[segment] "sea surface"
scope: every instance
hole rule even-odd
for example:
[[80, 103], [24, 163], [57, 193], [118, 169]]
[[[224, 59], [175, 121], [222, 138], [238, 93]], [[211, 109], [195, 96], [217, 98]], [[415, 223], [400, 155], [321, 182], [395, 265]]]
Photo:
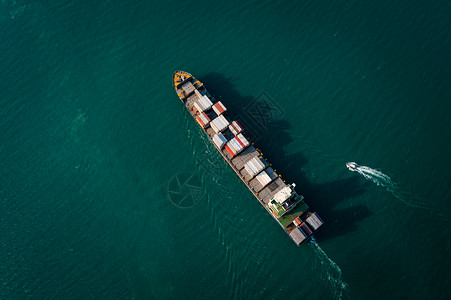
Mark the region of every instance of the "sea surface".
[[[0, 299], [450, 299], [451, 295], [451, 21], [451, 1], [216, 1], [96, 1], [0, 0]], [[202, 80], [206, 86], [248, 130], [249, 136], [288, 183], [295, 182], [308, 205], [326, 221], [314, 240], [298, 248], [266, 212], [219, 155], [179, 101], [172, 87], [172, 74], [177, 69], [186, 70]], [[345, 169], [346, 161], [354, 161], [367, 168], [365, 175]]]

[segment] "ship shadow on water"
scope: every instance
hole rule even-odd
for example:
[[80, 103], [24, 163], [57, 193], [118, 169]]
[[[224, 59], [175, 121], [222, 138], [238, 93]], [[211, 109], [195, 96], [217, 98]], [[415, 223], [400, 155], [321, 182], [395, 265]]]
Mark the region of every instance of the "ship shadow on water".
[[283, 111], [272, 98], [263, 92], [253, 97], [240, 95], [234, 88], [230, 80], [217, 73], [210, 73], [198, 79], [204, 82], [209, 92], [219, 100], [224, 99], [224, 103], [229, 111], [231, 116], [235, 116], [238, 121], [242, 124], [246, 131], [246, 136], [261, 150], [268, 162], [272, 164], [287, 182], [295, 182], [297, 186], [296, 190], [304, 196], [307, 203], [312, 211], [316, 211], [325, 220], [325, 226], [315, 235], [319, 241], [347, 234], [357, 229], [358, 222], [368, 217], [373, 213], [364, 205], [355, 205], [344, 208], [337, 208], [338, 204], [361, 194], [365, 191], [368, 184], [361, 181], [359, 177], [355, 176], [324, 183], [312, 183], [302, 171], [302, 167], [308, 163], [307, 159], [300, 153], [286, 154], [283, 149], [294, 140], [289, 133], [291, 127], [290, 123], [283, 119]]

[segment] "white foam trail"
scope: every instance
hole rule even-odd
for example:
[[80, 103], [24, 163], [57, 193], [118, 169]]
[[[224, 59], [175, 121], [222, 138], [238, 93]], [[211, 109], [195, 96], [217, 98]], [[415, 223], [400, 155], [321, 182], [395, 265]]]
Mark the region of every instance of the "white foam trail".
[[[402, 197], [401, 193], [397, 187], [393, 182], [389, 176], [380, 171], [366, 166], [362, 166], [358, 165], [356, 169], [349, 169], [349, 170], [357, 172], [363, 176], [366, 179], [371, 181], [377, 185], [386, 188], [386, 190], [393, 194], [395, 197], [407, 206], [427, 210], [433, 213], [442, 217], [446, 217], [436, 209], [433, 208], [420, 201], [416, 201], [412, 200], [413, 196], [408, 194], [406, 197]], [[407, 196], [410, 200], [404, 200]]]
[[358, 166], [355, 170], [352, 170], [357, 172], [363, 176], [367, 179], [370, 180], [376, 184], [385, 187], [390, 190], [393, 190], [393, 184], [391, 178], [387, 175], [378, 170], [365, 166]]
[[406, 201], [400, 196], [398, 194], [395, 190], [395, 186], [390, 177], [382, 172], [378, 170], [365, 166], [359, 166], [355, 169], [350, 169], [351, 171], [355, 171], [362, 175], [366, 179], [371, 181], [379, 186], [385, 187], [387, 191], [391, 192], [395, 197], [401, 201], [406, 205], [410, 207], [425, 208], [424, 206], [410, 202]]
[[347, 294], [348, 284], [342, 280], [342, 272], [339, 266], [332, 260], [328, 256], [316, 241], [314, 237], [312, 237], [309, 244], [313, 245], [313, 249], [315, 253], [318, 257], [320, 261], [321, 267], [323, 272], [321, 272], [322, 276], [331, 284], [331, 289], [334, 294], [338, 299], [342, 299]]

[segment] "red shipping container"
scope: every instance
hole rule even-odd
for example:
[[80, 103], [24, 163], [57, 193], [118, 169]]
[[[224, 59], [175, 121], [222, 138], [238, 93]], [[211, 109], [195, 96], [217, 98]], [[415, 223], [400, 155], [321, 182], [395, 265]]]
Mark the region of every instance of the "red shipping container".
[[235, 155], [228, 145], [225, 145], [225, 148], [233, 158]]
[[233, 138], [244, 148], [245, 148], [245, 146], [242, 142], [238, 137]]
[[232, 126], [234, 126], [234, 127], [238, 133], [242, 132], [243, 130], [243, 129], [240, 124], [236, 121], [234, 121], [233, 123], [232, 121]]
[[206, 114], [204, 113], [202, 113], [202, 114], [196, 117], [196, 121], [199, 123], [202, 128], [205, 128], [206, 126], [210, 121], [210, 120]]
[[196, 118], [196, 120], [203, 129], [205, 126], [205, 125], [199, 117], [198, 115]]
[[213, 110], [219, 115], [226, 111], [226, 109], [224, 105], [219, 101], [220, 102], [215, 103], [213, 106]]

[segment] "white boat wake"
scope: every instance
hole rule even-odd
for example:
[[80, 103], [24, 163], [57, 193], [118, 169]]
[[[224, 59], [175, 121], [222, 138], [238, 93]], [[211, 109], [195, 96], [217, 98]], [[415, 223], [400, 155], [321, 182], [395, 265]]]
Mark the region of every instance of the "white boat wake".
[[[412, 200], [414, 196], [406, 194], [405, 197], [401, 196], [401, 192], [399, 190], [396, 185], [389, 176], [380, 171], [366, 166], [362, 166], [354, 162], [349, 162], [345, 164], [349, 170], [360, 174], [366, 179], [374, 183], [379, 186], [381, 186], [391, 193], [399, 200], [407, 206], [412, 207], [418, 208], [429, 211], [439, 216], [446, 217], [437, 210], [420, 201], [416, 201]], [[409, 200], [405, 200], [408, 196]]]
[[350, 171], [356, 172], [362, 175], [366, 179], [371, 181], [377, 185], [386, 188], [386, 190], [392, 193], [395, 197], [401, 201], [406, 205], [410, 207], [425, 208], [424, 206], [406, 201], [396, 192], [396, 188], [390, 177], [382, 172], [376, 169], [371, 168], [366, 166], [361, 166], [354, 162], [348, 162], [346, 165]]
[[392, 193], [394, 189], [394, 185], [390, 177], [382, 172], [378, 170], [370, 168], [371, 167], [357, 165], [356, 163], [352, 163], [356, 166], [354, 168], [350, 168], [348, 167], [349, 170], [357, 172], [363, 176], [366, 179], [371, 181], [377, 185], [382, 186], [386, 188]]
[[313, 249], [316, 254], [318, 258], [320, 263], [320, 267], [322, 270], [321, 274], [323, 279], [327, 280], [330, 284], [330, 288], [334, 295], [334, 298], [339, 299], [348, 298], [348, 289], [349, 287], [347, 283], [343, 281], [342, 272], [339, 266], [332, 260], [329, 257], [319, 245], [313, 236], [310, 241], [310, 245], [312, 245]]

